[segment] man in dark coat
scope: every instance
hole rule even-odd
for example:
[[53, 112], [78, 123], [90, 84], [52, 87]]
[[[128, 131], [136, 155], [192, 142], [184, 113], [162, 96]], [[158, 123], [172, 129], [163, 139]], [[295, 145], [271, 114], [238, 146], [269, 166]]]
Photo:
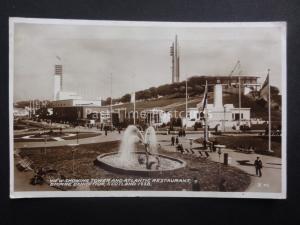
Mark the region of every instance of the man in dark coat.
[[171, 145], [174, 146], [175, 140], [174, 136], [172, 136], [171, 139]]
[[200, 191], [200, 184], [196, 177], [194, 177], [192, 183], [192, 191]]
[[262, 176], [262, 171], [261, 173], [262, 166], [262, 162], [258, 156], [257, 158], [254, 163], [254, 164], [256, 171], [256, 175], [260, 177]]

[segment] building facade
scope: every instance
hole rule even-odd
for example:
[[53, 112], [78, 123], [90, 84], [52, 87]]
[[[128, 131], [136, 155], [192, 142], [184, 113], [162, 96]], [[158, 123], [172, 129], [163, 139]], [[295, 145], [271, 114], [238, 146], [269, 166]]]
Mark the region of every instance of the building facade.
[[[216, 82], [218, 83], [214, 86], [214, 104], [207, 104], [203, 114], [207, 114], [207, 123], [210, 128], [215, 128], [222, 131], [226, 131], [234, 129], [238, 129], [242, 125], [251, 126], [250, 108], [235, 108], [233, 104], [227, 104], [223, 105], [223, 86], [220, 82]], [[183, 118], [183, 126], [192, 127], [198, 122], [205, 126], [205, 120], [199, 116], [203, 107], [202, 103], [198, 103], [196, 108], [188, 108], [187, 115], [187, 119]]]

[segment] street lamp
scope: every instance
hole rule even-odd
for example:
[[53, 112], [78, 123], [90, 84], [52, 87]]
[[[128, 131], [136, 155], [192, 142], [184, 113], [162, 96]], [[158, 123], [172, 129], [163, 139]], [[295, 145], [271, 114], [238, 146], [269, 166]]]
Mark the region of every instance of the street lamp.
[[77, 146], [79, 143], [79, 131], [76, 132]]
[[72, 159], [72, 173], [74, 177], [75, 175], [75, 153], [77, 149], [76, 148], [80, 145], [78, 144], [68, 144], [67, 146], [71, 147]]
[[46, 147], [47, 143], [47, 139], [49, 135], [48, 135], [44, 134], [46, 135], [41, 136], [44, 137], [44, 156], [46, 166], [47, 164], [47, 155], [46, 157], [47, 152], [47, 148]]
[[218, 152], [217, 152], [219, 156], [219, 161], [218, 172], [219, 180], [220, 178], [220, 164], [221, 166], [220, 158], [222, 153], [221, 148], [220, 146], [218, 149]]

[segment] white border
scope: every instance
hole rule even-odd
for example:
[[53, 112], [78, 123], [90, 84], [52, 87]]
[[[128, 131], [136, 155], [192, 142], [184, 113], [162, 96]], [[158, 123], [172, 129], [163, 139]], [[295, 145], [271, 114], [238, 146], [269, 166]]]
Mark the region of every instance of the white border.
[[[52, 19], [43, 19], [29, 18], [11, 17], [9, 20], [9, 111], [10, 157], [10, 198], [27, 198], [64, 197], [184, 197], [227, 198], [252, 198], [275, 199], [286, 199], [287, 182], [286, 178], [287, 172], [286, 151], [287, 121], [287, 95], [286, 82], [287, 78], [286, 51], [286, 22], [202, 22], [153, 22], [121, 21], [106, 21], [86, 20]], [[281, 185], [282, 183], [281, 193], [249, 192], [203, 192], [181, 191], [51, 191], [47, 192], [43, 191], [14, 192], [14, 176], [13, 135], [13, 98], [14, 64], [14, 25], [17, 23], [44, 24], [84, 25], [83, 26], [99, 25], [104, 26], [118, 26], [169, 27], [210, 27], [225, 27], [229, 28], [244, 27], [254, 27], [259, 28], [263, 27], [267, 28], [276, 27], [280, 27], [282, 31], [281, 43], [282, 57], [282, 168]]]

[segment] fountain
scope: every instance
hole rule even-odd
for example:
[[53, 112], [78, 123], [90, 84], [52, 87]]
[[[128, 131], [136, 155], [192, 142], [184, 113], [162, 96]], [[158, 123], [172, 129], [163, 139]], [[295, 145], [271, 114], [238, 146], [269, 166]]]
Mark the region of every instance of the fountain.
[[115, 152], [99, 155], [96, 160], [95, 164], [107, 170], [112, 171], [117, 173], [121, 173], [137, 175], [147, 175], [151, 174], [172, 172], [179, 169], [183, 168], [186, 164], [184, 161], [171, 157], [164, 155], [158, 153], [157, 146], [157, 141], [155, 131], [153, 127], [151, 126], [146, 129], [143, 136], [142, 132], [135, 126], [131, 125], [127, 127], [124, 133], [119, 150], [119, 152]]

